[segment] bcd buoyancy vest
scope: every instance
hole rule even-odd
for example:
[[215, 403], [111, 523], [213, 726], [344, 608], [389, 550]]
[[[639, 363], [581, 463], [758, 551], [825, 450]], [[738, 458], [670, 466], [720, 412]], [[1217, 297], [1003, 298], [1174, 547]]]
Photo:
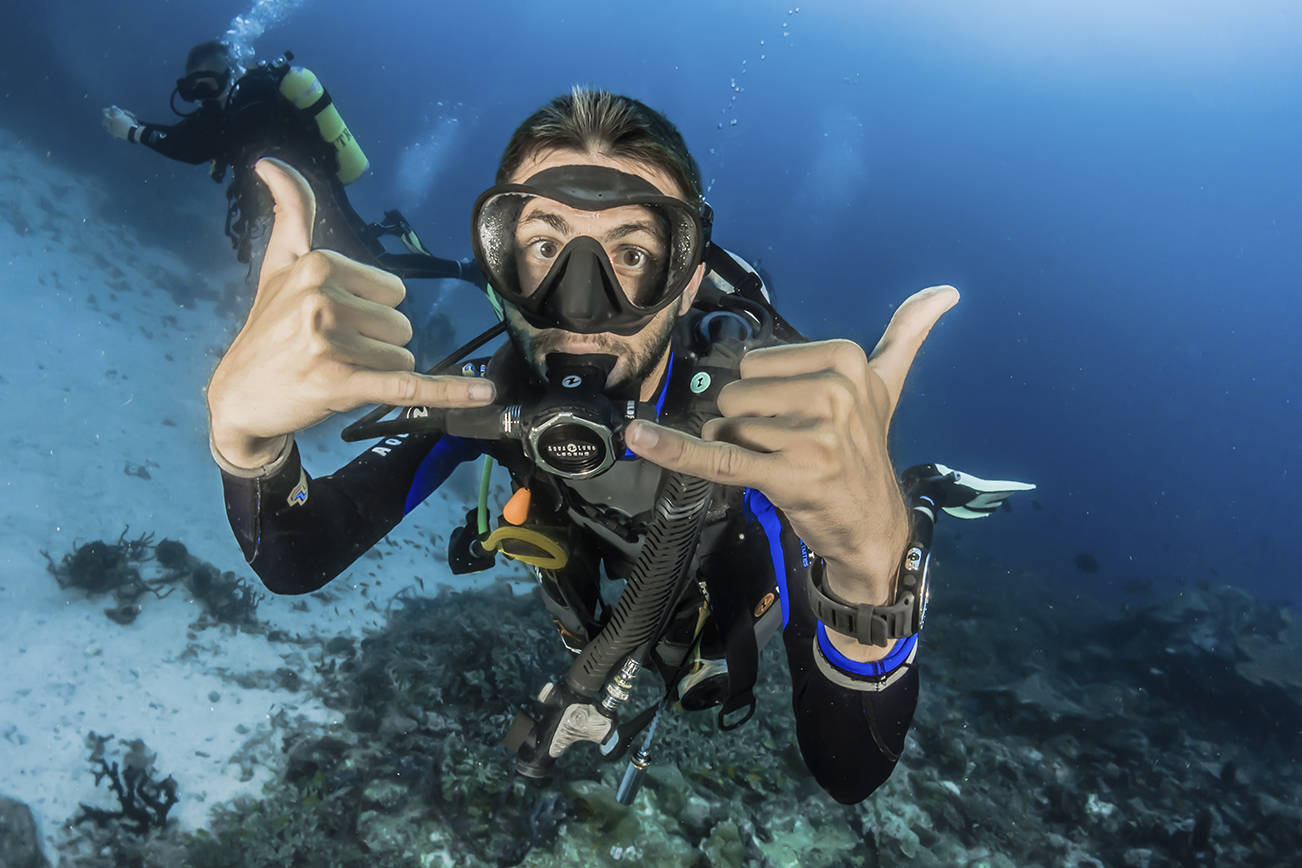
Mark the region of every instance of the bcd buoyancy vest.
[[[561, 568], [534, 568], [549, 612], [566, 647], [578, 654], [599, 635], [613, 614], [610, 589], [629, 574], [641, 551], [665, 471], [648, 462], [636, 459], [620, 461], [602, 475], [587, 480], [561, 480], [537, 470], [531, 463], [506, 456], [504, 462], [517, 488], [529, 488], [528, 516], [514, 526], [552, 537], [569, 555]], [[724, 727], [724, 714], [746, 708], [746, 715], [727, 724], [728, 729], [749, 719], [758, 650], [777, 629], [776, 582], [767, 544], [756, 527], [748, 528], [741, 490], [715, 486], [682, 592], [663, 621], [650, 660], [671, 687], [689, 662], [698, 665], [702, 659], [727, 660], [727, 695], [714, 698], [725, 706], [718, 719]], [[702, 321], [727, 306], [707, 303], [694, 309], [680, 322], [674, 359], [665, 382], [660, 423], [680, 428], [705, 399], [713, 403], [713, 393], [702, 397], [691, 388], [697, 360], [710, 348]], [[487, 368], [496, 381], [499, 367], [515, 367], [514, 349], [506, 347]], [[511, 555], [511, 545], [502, 545], [502, 552]]]

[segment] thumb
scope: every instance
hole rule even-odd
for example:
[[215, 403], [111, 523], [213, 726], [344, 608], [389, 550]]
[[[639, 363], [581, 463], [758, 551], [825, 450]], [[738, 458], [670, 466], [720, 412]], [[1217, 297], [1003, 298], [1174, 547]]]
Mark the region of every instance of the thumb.
[[939, 318], [959, 301], [959, 293], [953, 286], [942, 285], [927, 288], [914, 293], [899, 306], [870, 356], [869, 363], [886, 385], [892, 401], [892, 411], [899, 398], [907, 375], [922, 344]]
[[294, 264], [298, 258], [310, 251], [316, 206], [314, 193], [305, 178], [297, 170], [276, 158], [264, 157], [255, 164], [255, 171], [269, 189], [274, 201], [274, 219], [259, 276], [259, 289], [263, 286], [267, 277]]

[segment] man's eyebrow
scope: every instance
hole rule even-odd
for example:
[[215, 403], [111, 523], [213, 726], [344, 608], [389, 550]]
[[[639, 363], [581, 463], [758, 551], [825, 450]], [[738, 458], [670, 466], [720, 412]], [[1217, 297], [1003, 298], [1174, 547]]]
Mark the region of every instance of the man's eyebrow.
[[[662, 243], [665, 239], [663, 228], [657, 221], [634, 220], [617, 226], [605, 233], [604, 240], [615, 241], [640, 232], [648, 234]], [[533, 212], [521, 220], [518, 225], [523, 227], [535, 222], [540, 222], [561, 233], [573, 235], [573, 230], [567, 220], [559, 214], [539, 209]]]
[[617, 240], [639, 232], [645, 232], [660, 241], [664, 241], [664, 234], [660, 226], [656, 223], [641, 221], [636, 221], [617, 226], [605, 235], [605, 239], [609, 241]]
[[568, 223], [561, 215], [545, 211], [539, 210], [534, 212], [521, 221], [519, 225], [523, 226], [533, 222], [541, 222], [549, 226], [559, 232], [566, 233], [570, 233], [570, 227]]

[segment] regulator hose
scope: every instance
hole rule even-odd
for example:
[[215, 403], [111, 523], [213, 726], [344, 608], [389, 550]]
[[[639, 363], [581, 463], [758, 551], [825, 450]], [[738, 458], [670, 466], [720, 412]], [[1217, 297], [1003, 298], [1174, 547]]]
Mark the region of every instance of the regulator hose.
[[[589, 642], [571, 668], [565, 681], [579, 695], [591, 699], [601, 691], [614, 667], [639, 646], [652, 644], [661, 628], [695, 552], [710, 499], [712, 482], [680, 473], [669, 473], [661, 487], [641, 550], [609, 621], [596, 638]], [[713, 414], [699, 411], [691, 414], [683, 430], [698, 437], [704, 423]]]

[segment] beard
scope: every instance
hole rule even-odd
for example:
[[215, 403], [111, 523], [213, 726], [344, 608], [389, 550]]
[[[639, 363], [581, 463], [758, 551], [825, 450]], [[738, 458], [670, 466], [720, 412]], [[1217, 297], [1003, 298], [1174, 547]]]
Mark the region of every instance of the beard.
[[558, 352], [612, 355], [618, 360], [603, 390], [614, 395], [628, 393], [636, 396], [662, 360], [671, 343], [673, 331], [679, 316], [677, 304], [671, 304], [657, 313], [647, 325], [633, 335], [623, 336], [610, 333], [580, 334], [557, 329], [536, 329], [526, 324], [519, 313], [508, 306], [506, 310], [506, 320], [511, 338], [540, 379], [545, 379], [545, 358], [549, 353]]

